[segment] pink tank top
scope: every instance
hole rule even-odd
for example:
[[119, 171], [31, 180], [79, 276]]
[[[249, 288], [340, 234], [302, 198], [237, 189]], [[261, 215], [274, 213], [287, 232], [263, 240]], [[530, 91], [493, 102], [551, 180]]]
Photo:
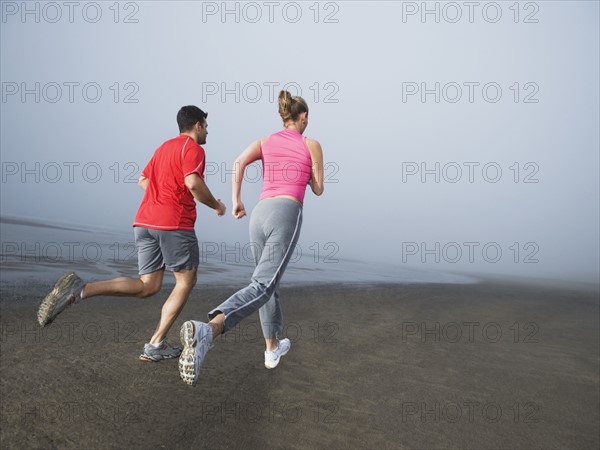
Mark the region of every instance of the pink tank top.
[[284, 129], [267, 137], [262, 145], [263, 181], [260, 200], [281, 195], [291, 196], [303, 203], [306, 187], [311, 177], [312, 158], [301, 133], [292, 129]]

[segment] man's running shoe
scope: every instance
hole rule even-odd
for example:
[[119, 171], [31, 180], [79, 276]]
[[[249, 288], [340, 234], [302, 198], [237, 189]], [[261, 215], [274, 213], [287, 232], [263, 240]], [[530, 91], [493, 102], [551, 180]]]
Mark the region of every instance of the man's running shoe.
[[144, 344], [144, 353], [139, 356], [139, 360], [146, 362], [157, 362], [163, 359], [170, 359], [179, 357], [183, 349], [178, 345], [171, 344], [164, 338], [157, 347], [149, 343]]
[[72, 271], [63, 275], [56, 283], [53, 289], [40, 304], [37, 315], [38, 321], [41, 326], [45, 326], [52, 322], [56, 317], [59, 314], [68, 307], [81, 301], [80, 293], [85, 283]]
[[265, 367], [268, 369], [273, 369], [279, 364], [280, 358], [288, 353], [291, 347], [291, 343], [289, 339], [286, 338], [278, 341], [278, 346], [275, 350], [271, 351], [265, 351]]
[[179, 359], [179, 370], [182, 380], [189, 385], [195, 385], [199, 377], [202, 364], [206, 354], [214, 345], [212, 341], [212, 330], [208, 324], [197, 321], [186, 321], [182, 326], [180, 333], [183, 350]]

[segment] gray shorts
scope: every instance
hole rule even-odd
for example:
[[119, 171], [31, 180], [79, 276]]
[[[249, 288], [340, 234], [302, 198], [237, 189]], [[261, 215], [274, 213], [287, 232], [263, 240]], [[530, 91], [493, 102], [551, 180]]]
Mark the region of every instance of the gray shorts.
[[134, 227], [135, 241], [138, 253], [138, 260], [139, 274], [144, 275], [161, 269], [164, 267], [168, 270], [175, 272], [188, 269], [197, 268], [199, 264], [199, 248], [196, 236], [194, 230], [159, 230], [141, 227]]

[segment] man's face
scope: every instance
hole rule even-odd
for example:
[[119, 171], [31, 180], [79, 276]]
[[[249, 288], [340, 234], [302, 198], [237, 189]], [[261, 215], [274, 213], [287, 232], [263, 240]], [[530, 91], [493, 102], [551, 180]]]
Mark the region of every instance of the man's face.
[[199, 121], [196, 125], [196, 126], [198, 137], [198, 144], [201, 145], [206, 144], [206, 138], [208, 134], [207, 128], [208, 124], [205, 118], [202, 125]]

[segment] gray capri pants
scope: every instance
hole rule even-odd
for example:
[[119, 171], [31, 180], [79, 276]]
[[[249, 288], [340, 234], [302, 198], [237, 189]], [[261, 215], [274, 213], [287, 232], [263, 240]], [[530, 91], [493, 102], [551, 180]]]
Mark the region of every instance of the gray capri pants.
[[208, 314], [209, 320], [221, 313], [225, 314], [224, 332], [233, 328], [244, 318], [259, 310], [260, 319], [264, 337], [268, 339], [274, 339], [281, 335], [283, 325], [279, 297], [279, 282], [295, 249], [299, 236], [302, 223], [302, 205], [295, 201], [284, 198], [267, 198], [259, 202], [252, 212], [250, 222], [250, 239], [256, 266], [249, 285], [234, 294], [228, 299]]

